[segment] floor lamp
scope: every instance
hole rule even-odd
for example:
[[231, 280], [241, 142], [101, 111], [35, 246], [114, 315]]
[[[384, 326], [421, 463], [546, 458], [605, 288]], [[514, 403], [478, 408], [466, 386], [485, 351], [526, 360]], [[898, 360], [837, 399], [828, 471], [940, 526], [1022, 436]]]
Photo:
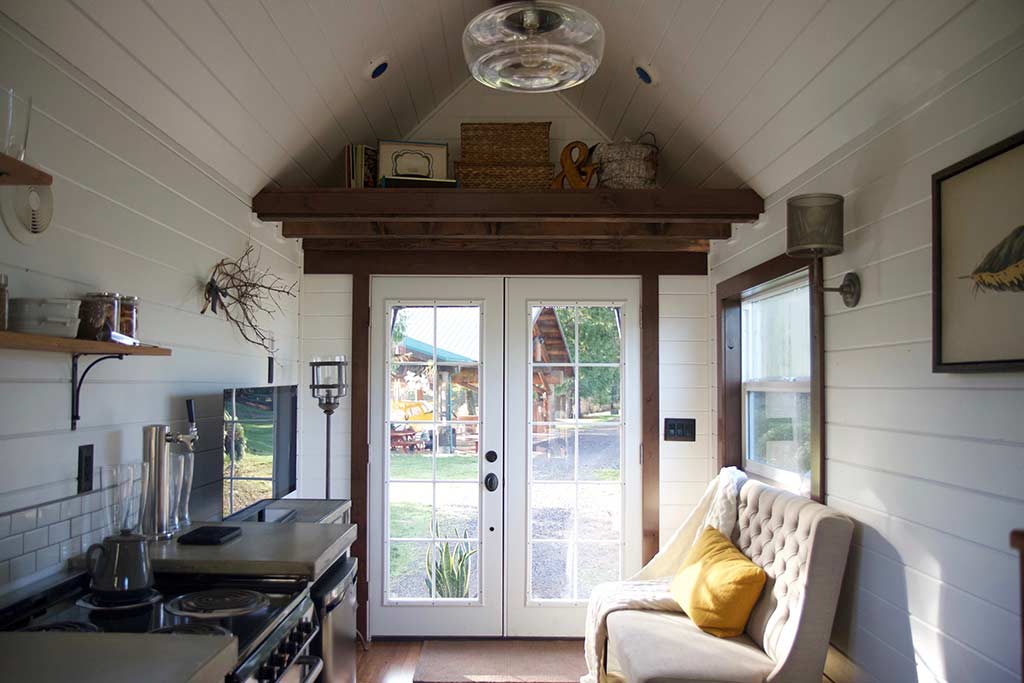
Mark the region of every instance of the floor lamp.
[[326, 433], [325, 448], [326, 452], [325, 471], [325, 499], [330, 499], [331, 477], [330, 471], [331, 453], [331, 416], [339, 405], [340, 398], [346, 396], [348, 387], [345, 381], [345, 369], [347, 362], [343, 356], [337, 356], [332, 359], [326, 359], [314, 358], [310, 363], [312, 378], [310, 388], [313, 396], [326, 417]]

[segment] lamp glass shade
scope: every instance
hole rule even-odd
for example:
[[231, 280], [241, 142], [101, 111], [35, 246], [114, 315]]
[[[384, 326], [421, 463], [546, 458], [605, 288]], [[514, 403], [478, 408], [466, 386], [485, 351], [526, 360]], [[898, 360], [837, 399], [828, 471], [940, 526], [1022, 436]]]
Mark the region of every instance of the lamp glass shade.
[[463, 34], [463, 51], [469, 70], [476, 80], [491, 88], [510, 91], [542, 93], [566, 89], [584, 82], [596, 72], [603, 55], [605, 36], [601, 23], [588, 12], [560, 1], [505, 2], [483, 12], [470, 21]]
[[348, 364], [343, 356], [336, 356], [332, 358], [315, 358], [310, 362], [311, 372], [311, 383], [310, 387], [313, 397], [319, 400], [324, 399], [331, 399], [347, 395], [347, 389], [344, 367]]
[[789, 198], [787, 202], [787, 255], [799, 258], [817, 258], [841, 254], [844, 248], [844, 199], [841, 195], [820, 193], [800, 195]]

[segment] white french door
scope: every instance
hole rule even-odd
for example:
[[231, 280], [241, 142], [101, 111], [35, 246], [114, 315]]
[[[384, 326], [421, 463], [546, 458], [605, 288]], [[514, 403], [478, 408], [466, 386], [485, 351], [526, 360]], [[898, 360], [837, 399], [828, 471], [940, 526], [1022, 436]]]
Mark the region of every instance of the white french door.
[[627, 278], [373, 277], [372, 281], [370, 415], [370, 631], [373, 636], [582, 636], [587, 597], [594, 584], [630, 575], [640, 564], [640, 491], [639, 280]]
[[507, 514], [506, 635], [582, 637], [588, 597], [595, 584], [622, 579], [638, 570], [641, 562], [640, 387], [639, 280], [631, 278], [509, 278], [506, 288], [506, 372]]

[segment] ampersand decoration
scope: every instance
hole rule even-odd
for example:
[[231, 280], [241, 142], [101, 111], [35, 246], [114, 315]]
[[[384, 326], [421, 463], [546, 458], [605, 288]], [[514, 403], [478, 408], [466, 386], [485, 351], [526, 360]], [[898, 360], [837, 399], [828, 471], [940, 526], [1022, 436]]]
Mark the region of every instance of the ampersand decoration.
[[590, 152], [588, 146], [583, 141], [573, 141], [565, 146], [560, 155], [560, 162], [562, 169], [555, 177], [551, 184], [552, 189], [564, 189], [567, 181], [569, 189], [585, 189], [589, 187], [590, 183], [596, 172], [597, 165], [589, 163]]

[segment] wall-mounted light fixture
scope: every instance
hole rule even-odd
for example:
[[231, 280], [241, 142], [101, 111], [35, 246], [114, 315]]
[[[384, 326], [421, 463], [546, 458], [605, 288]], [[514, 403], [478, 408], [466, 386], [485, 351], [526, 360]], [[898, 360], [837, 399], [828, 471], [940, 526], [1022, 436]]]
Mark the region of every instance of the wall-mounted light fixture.
[[[842, 254], [844, 247], [844, 199], [842, 195], [819, 193], [794, 196], [787, 200], [787, 254], [792, 257], [820, 260], [824, 257]], [[861, 295], [861, 280], [855, 272], [847, 272], [838, 288], [822, 288], [826, 292], [839, 292], [846, 307], [856, 307]]]
[[348, 386], [345, 380], [345, 369], [347, 362], [343, 356], [336, 356], [331, 359], [314, 358], [310, 363], [312, 378], [310, 388], [312, 395], [318, 402], [320, 408], [326, 416], [326, 430], [325, 449], [326, 453], [325, 470], [325, 498], [329, 500], [331, 495], [330, 458], [330, 440], [331, 436], [330, 421], [331, 416], [338, 406], [341, 398], [347, 395]]

